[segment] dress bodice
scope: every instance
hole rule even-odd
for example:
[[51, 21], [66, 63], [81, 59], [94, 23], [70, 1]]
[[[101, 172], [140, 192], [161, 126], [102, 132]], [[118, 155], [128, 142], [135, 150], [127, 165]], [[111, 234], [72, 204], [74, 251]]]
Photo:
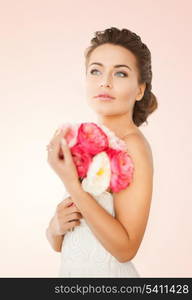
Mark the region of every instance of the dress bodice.
[[[86, 222], [84, 218], [80, 219], [81, 223], [79, 226], [75, 226], [73, 231], [68, 231], [65, 235], [63, 241], [61, 253], [61, 263], [59, 276], [63, 277], [130, 277], [140, 277], [133, 264], [131, 261], [126, 262], [122, 263], [120, 262], [106, 250], [99, 240], [95, 236]], [[105, 192], [100, 195], [94, 197], [99, 204], [109, 213], [114, 216], [113, 195], [109, 192]]]

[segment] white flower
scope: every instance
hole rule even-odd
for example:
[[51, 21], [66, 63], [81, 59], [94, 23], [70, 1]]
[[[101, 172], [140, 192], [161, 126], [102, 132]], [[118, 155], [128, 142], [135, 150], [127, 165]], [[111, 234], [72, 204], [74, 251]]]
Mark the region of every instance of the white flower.
[[110, 182], [111, 174], [110, 161], [108, 156], [105, 152], [101, 152], [94, 156], [87, 173], [87, 177], [83, 179], [82, 184], [83, 189], [87, 192], [91, 194], [96, 196], [99, 195], [105, 191], [106, 191], [109, 186]]

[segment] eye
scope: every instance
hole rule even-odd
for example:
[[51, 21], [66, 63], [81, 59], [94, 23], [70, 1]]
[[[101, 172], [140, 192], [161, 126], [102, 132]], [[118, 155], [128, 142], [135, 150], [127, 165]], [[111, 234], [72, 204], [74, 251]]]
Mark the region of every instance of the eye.
[[[119, 72], [121, 71], [117, 72], [118, 73], [120, 73], [124, 75], [123, 77], [127, 77], [127, 74], [124, 72]], [[122, 77], [122, 76], [121, 75], [121, 77]]]
[[94, 71], [99, 71], [97, 69], [92, 69], [90, 72], [92, 75]]
[[[127, 77], [127, 74], [124, 72], [118, 71], [120, 72], [116, 72], [117, 75], [119, 73], [125, 75], [123, 77]], [[94, 71], [98, 71], [98, 72], [100, 71], [96, 69], [92, 69], [90, 72], [91, 75], [92, 73], [93, 75]], [[119, 76], [121, 77], [123, 76]]]

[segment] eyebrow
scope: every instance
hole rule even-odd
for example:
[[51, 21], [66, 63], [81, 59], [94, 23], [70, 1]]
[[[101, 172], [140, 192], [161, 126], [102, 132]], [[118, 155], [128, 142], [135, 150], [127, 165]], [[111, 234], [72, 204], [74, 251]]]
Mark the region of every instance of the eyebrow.
[[[128, 65], [122, 64], [117, 64], [119, 65], [114, 65], [114, 68], [125, 67], [129, 69], [131, 72], [132, 70]], [[103, 66], [103, 64], [98, 62], [94, 62], [89, 65], [90, 66], [94, 64], [101, 66]]]

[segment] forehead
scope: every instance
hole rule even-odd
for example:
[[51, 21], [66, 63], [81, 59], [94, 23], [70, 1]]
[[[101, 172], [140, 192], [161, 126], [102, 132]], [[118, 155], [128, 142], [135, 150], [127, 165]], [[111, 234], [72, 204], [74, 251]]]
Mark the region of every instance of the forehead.
[[90, 56], [89, 61], [89, 65], [93, 62], [99, 62], [103, 64], [105, 66], [110, 66], [120, 64], [128, 64], [132, 69], [136, 69], [136, 59], [133, 53], [127, 49], [119, 45], [104, 44], [104, 45], [99, 46], [95, 49], [93, 51]]

